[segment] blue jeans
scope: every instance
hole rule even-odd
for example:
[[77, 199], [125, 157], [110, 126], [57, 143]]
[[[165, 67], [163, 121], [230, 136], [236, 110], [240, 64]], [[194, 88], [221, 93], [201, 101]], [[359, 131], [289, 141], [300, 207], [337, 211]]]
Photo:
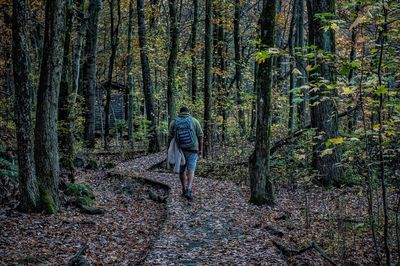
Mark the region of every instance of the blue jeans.
[[185, 170], [194, 172], [195, 170], [198, 158], [198, 152], [196, 151], [183, 151], [186, 162], [186, 164], [182, 166], [181, 167], [181, 172], [185, 171]]

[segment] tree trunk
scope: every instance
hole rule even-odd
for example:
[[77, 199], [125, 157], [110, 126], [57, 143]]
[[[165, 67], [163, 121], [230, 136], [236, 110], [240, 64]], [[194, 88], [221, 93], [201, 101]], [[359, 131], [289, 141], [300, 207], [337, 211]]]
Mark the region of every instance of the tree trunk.
[[168, 115], [169, 123], [174, 119], [176, 115], [175, 92], [176, 88], [175, 87], [175, 76], [177, 61], [179, 40], [179, 33], [177, 17], [176, 6], [176, 0], [169, 0], [169, 6], [170, 28], [170, 53], [168, 61], [168, 68], [167, 72], [168, 76], [167, 85], [167, 95], [168, 111]]
[[[329, 84], [325, 83], [319, 86], [319, 90], [311, 93], [313, 99], [313, 103], [311, 107], [311, 126], [317, 130], [316, 144], [313, 153], [313, 165], [319, 174], [319, 181], [324, 185], [338, 184], [343, 171], [339, 164], [341, 160], [339, 151], [337, 147], [333, 148], [332, 153], [322, 156], [322, 151], [326, 148], [325, 144], [328, 139], [337, 137], [338, 131], [337, 109], [333, 99], [337, 94], [337, 90], [327, 88], [330, 84], [335, 85], [334, 64], [334, 60], [330, 59], [316, 58], [318, 67], [310, 76], [315, 84], [320, 79], [327, 80]], [[317, 50], [321, 50], [326, 54], [335, 54], [335, 33], [333, 29], [325, 31], [321, 29], [325, 26], [325, 22], [318, 18], [319, 14], [335, 14], [335, 4], [334, 0], [310, 0], [311, 8], [309, 11], [311, 20], [309, 33], [315, 35], [309, 38], [314, 41]]]
[[74, 120], [72, 120], [71, 113], [73, 107], [71, 101], [70, 97], [72, 93], [71, 80], [71, 38], [73, 26], [73, 20], [74, 16], [72, 0], [66, 0], [66, 19], [64, 45], [63, 65], [62, 68], [60, 88], [58, 116], [59, 126], [58, 131], [59, 147], [62, 166], [67, 169], [69, 178], [71, 182], [74, 182], [74, 147], [73, 126]]
[[20, 203], [19, 207], [21, 211], [27, 212], [36, 210], [39, 202], [39, 193], [37, 181], [35, 173], [34, 154], [34, 145], [32, 131], [33, 131], [32, 110], [32, 94], [31, 83], [29, 79], [30, 73], [30, 61], [28, 49], [28, 42], [26, 32], [29, 6], [27, 0], [13, 0], [13, 69], [15, 89], [15, 117], [17, 137], [17, 149], [19, 172], [19, 179]]
[[289, 133], [292, 134], [295, 129], [295, 103], [293, 102], [294, 96], [294, 91], [296, 83], [296, 78], [294, 72], [296, 66], [295, 57], [295, 40], [296, 30], [297, 18], [298, 10], [297, 12], [298, 4], [298, 0], [293, 0], [292, 11], [292, 16], [290, 24], [289, 34], [288, 39], [289, 53], [290, 71], [289, 76], [290, 74], [289, 93], [289, 119], [288, 123]]
[[133, 104], [134, 98], [134, 78], [132, 73], [131, 73], [133, 65], [132, 45], [133, 25], [134, 7], [133, 0], [130, 0], [129, 5], [128, 31], [127, 58], [127, 86], [128, 108], [127, 116], [128, 126], [128, 135], [130, 144], [133, 149], [134, 140], [133, 135], [133, 108], [134, 102]]
[[241, 0], [235, 0], [234, 23], [234, 39], [235, 61], [235, 73], [236, 83], [237, 97], [236, 101], [238, 106], [238, 118], [240, 133], [240, 137], [244, 137], [246, 133], [245, 118], [243, 107], [243, 101], [241, 96], [242, 92], [242, 71], [241, 48], [241, 44], [240, 40], [241, 36], [240, 31]]
[[[271, 118], [272, 77], [273, 65], [273, 58], [271, 57], [259, 63], [257, 75], [257, 108], [256, 135], [255, 148], [253, 154], [249, 157], [250, 173], [250, 182], [251, 196], [250, 201], [255, 204], [259, 205], [264, 204], [272, 204], [274, 201], [273, 186], [270, 174], [270, 158]], [[260, 49], [266, 49], [274, 47], [276, 4], [276, 0], [264, 0], [260, 21], [260, 34], [261, 42]]]
[[204, 83], [204, 156], [209, 157], [211, 150], [212, 133], [211, 132], [211, 111], [212, 101], [211, 97], [212, 83], [212, 25], [212, 0], [206, 0], [205, 28], [205, 50]]
[[110, 109], [111, 99], [112, 81], [114, 65], [115, 63], [117, 50], [119, 42], [119, 29], [121, 18], [121, 13], [120, 0], [117, 0], [117, 9], [118, 17], [116, 26], [114, 28], [114, 0], [109, 0], [110, 16], [110, 29], [111, 53], [109, 61], [108, 76], [107, 84], [106, 88], [106, 101], [104, 113], [105, 113], [105, 122], [104, 149], [107, 150], [108, 148], [110, 125]]
[[83, 67], [83, 88], [85, 96], [85, 132], [84, 137], [86, 144], [86, 148], [94, 148], [95, 144], [95, 102], [96, 97], [95, 93], [96, 89], [96, 71], [97, 43], [98, 27], [99, 13], [102, 7], [102, 0], [90, 0], [89, 9], [89, 16], [86, 35], [85, 54], [86, 60]]
[[156, 119], [154, 111], [154, 102], [152, 90], [152, 83], [149, 65], [146, 36], [145, 33], [145, 25], [144, 4], [144, 0], [137, 0], [138, 26], [140, 53], [143, 81], [143, 89], [145, 98], [146, 114], [147, 119], [150, 123], [150, 129], [149, 152], [158, 152], [160, 149], [158, 138], [157, 130]]
[[78, 23], [76, 29], [77, 34], [74, 54], [73, 65], [73, 95], [72, 106], [73, 104], [72, 110], [73, 114], [72, 116], [72, 120], [75, 120], [75, 107], [77, 96], [79, 89], [80, 74], [82, 49], [83, 45], [84, 35], [86, 28], [87, 24], [85, 18], [85, 0], [76, 0], [77, 10], [77, 15]]
[[305, 47], [304, 40], [304, 0], [298, 0], [298, 13], [297, 11], [298, 16], [296, 40], [296, 46], [300, 49], [301, 56], [297, 57], [296, 63], [301, 74], [297, 78], [297, 86], [300, 91], [302, 99], [298, 106], [298, 128], [304, 128], [307, 123], [308, 125], [308, 92], [304, 85], [306, 84], [306, 80], [305, 61], [303, 57], [304, 53], [304, 45]]
[[195, 103], [197, 95], [198, 88], [197, 83], [197, 55], [198, 57], [197, 48], [197, 35], [198, 15], [199, 1], [197, 0], [193, 0], [193, 18], [191, 34], [191, 86], [191, 90], [192, 102]]
[[59, 199], [58, 190], [60, 169], [59, 168], [58, 141], [57, 140], [57, 114], [63, 54], [63, 34], [65, 1], [61, 0], [46, 0], [45, 24], [44, 51], [46, 51], [43, 55], [38, 91], [35, 133], [35, 155], [36, 171], [39, 182], [41, 209], [49, 213], [53, 214], [57, 212], [59, 208]]

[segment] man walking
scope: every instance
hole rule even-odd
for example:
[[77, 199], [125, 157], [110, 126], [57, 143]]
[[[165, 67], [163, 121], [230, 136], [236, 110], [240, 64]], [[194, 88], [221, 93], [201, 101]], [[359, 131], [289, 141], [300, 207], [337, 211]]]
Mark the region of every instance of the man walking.
[[203, 140], [203, 134], [201, 126], [198, 120], [191, 116], [187, 107], [183, 106], [180, 110], [179, 115], [170, 123], [169, 130], [169, 138], [170, 142], [174, 138], [179, 147], [183, 152], [185, 158], [186, 164], [181, 166], [179, 175], [182, 186], [183, 196], [190, 200], [193, 200], [192, 187], [197, 160], [202, 158]]

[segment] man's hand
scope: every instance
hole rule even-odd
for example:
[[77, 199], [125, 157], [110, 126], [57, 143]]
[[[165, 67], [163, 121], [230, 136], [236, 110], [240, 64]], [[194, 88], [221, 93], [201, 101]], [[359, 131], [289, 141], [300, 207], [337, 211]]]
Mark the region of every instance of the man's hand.
[[203, 152], [200, 150], [198, 153], [198, 158], [200, 161], [203, 157]]

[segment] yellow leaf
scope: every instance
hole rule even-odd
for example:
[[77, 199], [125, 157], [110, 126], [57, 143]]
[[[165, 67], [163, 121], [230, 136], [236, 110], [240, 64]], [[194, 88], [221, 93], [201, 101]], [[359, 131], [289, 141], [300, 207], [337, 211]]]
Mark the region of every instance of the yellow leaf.
[[326, 149], [324, 150], [323, 150], [320, 156], [321, 157], [325, 157], [323, 156], [329, 155], [333, 153], [333, 149]]
[[342, 87], [341, 90], [342, 90], [342, 94], [344, 95], [348, 95], [353, 93], [352, 89], [348, 87]]
[[344, 142], [344, 138], [342, 137], [337, 137], [339, 138], [334, 138], [328, 139], [328, 141], [335, 145], [340, 144]]

